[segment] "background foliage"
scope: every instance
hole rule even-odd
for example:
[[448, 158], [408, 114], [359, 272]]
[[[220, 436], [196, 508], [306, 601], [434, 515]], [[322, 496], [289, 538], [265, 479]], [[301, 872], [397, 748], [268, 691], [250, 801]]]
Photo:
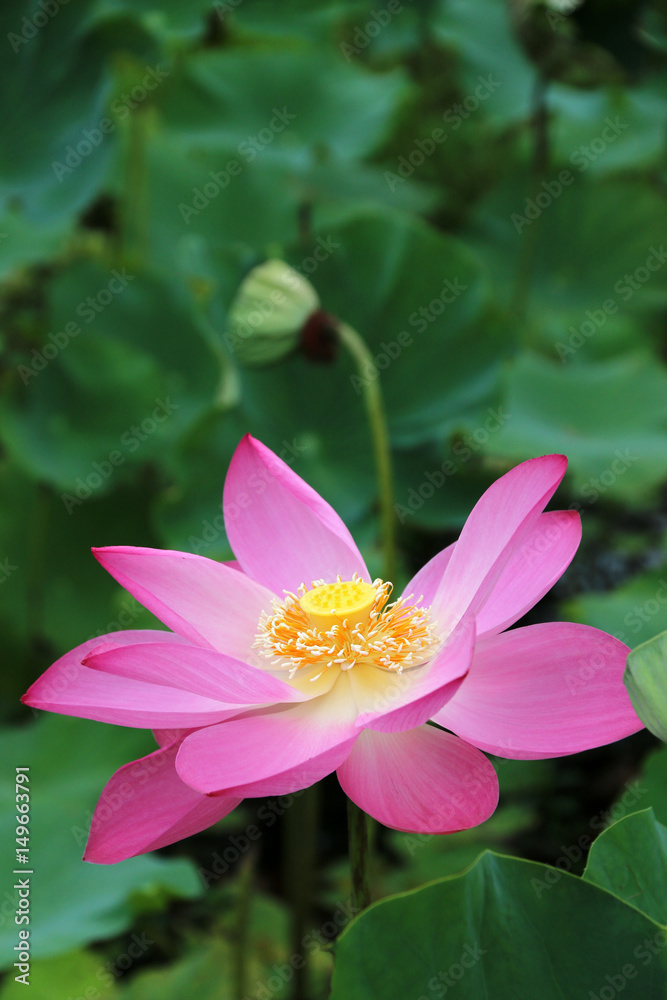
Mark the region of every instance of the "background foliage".
[[[253, 989], [287, 996], [291, 983], [266, 985], [289, 960], [287, 890], [277, 874], [278, 827], [213, 881], [207, 878], [215, 851], [252, 822], [259, 803], [251, 803], [217, 830], [154, 856], [104, 870], [79, 864], [90, 808], [110, 771], [149, 749], [145, 735], [62, 718], [33, 719], [17, 702], [27, 685], [59, 654], [92, 635], [152, 621], [92, 560], [89, 546], [120, 543], [174, 548], [229, 559], [219, 502], [225, 470], [240, 436], [248, 430], [275, 450], [332, 503], [350, 526], [372, 568], [379, 566], [377, 505], [371, 445], [353, 369], [345, 356], [320, 365], [298, 354], [268, 369], [242, 369], [226, 334], [226, 313], [243, 274], [267, 256], [283, 256], [312, 281], [324, 308], [357, 327], [371, 347], [387, 403], [394, 456], [402, 577], [452, 539], [484, 487], [518, 461], [555, 450], [568, 453], [571, 468], [556, 501], [582, 511], [585, 539], [573, 567], [528, 620], [571, 619], [603, 627], [634, 647], [667, 627], [666, 529], [667, 429], [665, 187], [667, 12], [664, 3], [471, 0], [396, 0], [380, 5], [334, 0], [192, 2], [23, 0], [0, 9], [0, 84], [5, 118], [0, 140], [0, 585], [4, 647], [2, 759], [31, 766], [34, 779], [34, 847], [40, 867], [33, 996], [176, 997], [197, 989], [202, 998], [233, 996], [227, 981], [244, 878], [258, 886], [248, 924]], [[667, 761], [645, 733], [617, 747], [558, 762], [499, 762], [502, 808], [483, 829], [419, 841], [383, 831], [374, 882], [380, 896], [459, 872], [490, 847], [554, 865], [583, 836], [648, 805], [667, 824]], [[325, 783], [320, 851], [324, 865], [312, 927], [322, 927], [349, 898], [342, 863], [342, 805], [335, 784]], [[605, 912], [601, 856], [584, 884], [569, 874], [550, 898], [547, 923], [567, 927], [573, 907], [591, 927]], [[521, 863], [485, 856], [461, 882], [442, 883], [419, 905], [465, 908], [488, 880], [497, 886]], [[360, 986], [352, 927], [343, 940], [335, 997], [390, 996], [390, 986]], [[326, 996], [331, 933], [311, 949], [313, 995]], [[666, 915], [617, 903], [618, 927], [639, 934]], [[581, 929], [599, 978], [573, 978], [577, 989], [601, 990], [614, 968]], [[14, 931], [10, 887], [1, 908], [0, 958], [11, 966]], [[662, 956], [624, 995], [658, 996]], [[432, 972], [450, 968], [465, 942], [450, 942]], [[358, 923], [374, 948], [379, 907]], [[409, 988], [438, 997], [428, 977]], [[471, 977], [458, 986], [459, 995], [479, 995]], [[132, 935], [153, 942], [133, 958]], [[566, 870], [581, 874], [586, 850]], [[17, 995], [10, 975], [0, 997]], [[565, 944], [556, 936], [549, 961]]]

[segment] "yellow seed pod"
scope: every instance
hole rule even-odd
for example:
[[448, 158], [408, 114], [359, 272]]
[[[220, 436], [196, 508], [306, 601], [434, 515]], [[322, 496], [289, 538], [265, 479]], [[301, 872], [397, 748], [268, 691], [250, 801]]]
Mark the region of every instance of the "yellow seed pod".
[[302, 331], [308, 319], [320, 306], [318, 296], [311, 284], [283, 260], [268, 261], [252, 269], [241, 284], [232, 303], [228, 316], [226, 342], [241, 364], [250, 365], [270, 364], [289, 354], [298, 345]]

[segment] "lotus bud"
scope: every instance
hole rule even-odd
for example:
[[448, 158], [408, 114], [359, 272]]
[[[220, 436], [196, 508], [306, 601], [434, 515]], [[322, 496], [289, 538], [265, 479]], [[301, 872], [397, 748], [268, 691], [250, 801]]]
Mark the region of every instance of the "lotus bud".
[[282, 260], [274, 259], [253, 268], [244, 279], [231, 305], [228, 317], [228, 332], [225, 338], [230, 349], [242, 364], [255, 366], [276, 362], [293, 351], [300, 343], [304, 328], [311, 316], [319, 310], [319, 299], [312, 285], [296, 271]]

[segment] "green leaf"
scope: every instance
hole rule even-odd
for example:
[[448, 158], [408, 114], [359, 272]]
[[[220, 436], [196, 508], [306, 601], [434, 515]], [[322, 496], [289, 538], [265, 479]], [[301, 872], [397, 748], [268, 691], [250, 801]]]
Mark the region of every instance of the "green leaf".
[[52, 306], [48, 333], [22, 360], [12, 396], [6, 398], [2, 434], [7, 449], [32, 474], [70, 492], [91, 488], [100, 496], [111, 484], [126, 480], [131, 467], [161, 456], [215, 401], [221, 364], [203, 335], [190, 304], [161, 281], [129, 268], [108, 268], [87, 260], [66, 269], [55, 279], [51, 288]]
[[516, 39], [510, 20], [508, 6], [501, 0], [441, 0], [436, 6], [436, 15], [433, 22], [436, 38], [459, 53], [461, 61], [461, 82], [466, 96], [472, 96], [482, 80], [492, 80], [496, 90], [483, 103], [483, 113], [491, 118], [500, 128], [525, 119], [530, 115], [536, 72]]
[[[116, 149], [118, 119], [109, 117], [108, 101], [112, 98], [115, 66], [107, 56], [117, 40], [97, 18], [100, 0], [83, 0], [74, 6], [59, 3], [55, 13], [27, 0], [22, 1], [0, 10], [0, 34], [7, 42], [7, 57], [0, 62], [0, 84], [4, 107], [4, 126], [0, 140], [0, 203], [18, 200], [35, 224], [51, 223], [57, 226], [73, 220], [111, 180]], [[130, 22], [122, 34], [122, 51], [134, 51], [141, 61], [155, 56], [150, 40]], [[102, 130], [102, 121], [112, 124]]]
[[667, 924], [667, 828], [658, 823], [651, 809], [646, 809], [623, 818], [601, 833], [592, 845], [584, 874], [584, 879], [616, 895], [660, 924]]
[[200, 146], [235, 153], [246, 164], [278, 152], [288, 159], [301, 158], [305, 149], [319, 148], [321, 157], [350, 161], [367, 155], [386, 137], [398, 104], [408, 93], [407, 81], [401, 69], [381, 74], [371, 73], [355, 63], [347, 65], [336, 55], [304, 45], [286, 50], [206, 50], [184, 62], [181, 72], [173, 75], [156, 96], [167, 126]]
[[[357, 170], [357, 163], [375, 149], [389, 134], [396, 111], [411, 89], [401, 70], [376, 75], [323, 50], [313, 51], [302, 45], [283, 51], [268, 51], [264, 48], [200, 52], [184, 61], [154, 95], [162, 115], [144, 128], [141, 155], [145, 160], [145, 180], [137, 202], [151, 259], [166, 271], [178, 270], [181, 247], [194, 236], [202, 237], [214, 247], [238, 244], [262, 250], [269, 244], [286, 244], [299, 236], [299, 214], [306, 205], [316, 215], [320, 208], [394, 199], [378, 169], [365, 165]], [[404, 205], [422, 207], [429, 202], [412, 187], [398, 195]]]
[[667, 628], [667, 604], [664, 599], [667, 592], [667, 568], [662, 568], [634, 577], [616, 589], [608, 592], [582, 594], [563, 603], [563, 614], [566, 619], [591, 625], [616, 636], [629, 645], [646, 642], [657, 633]]
[[239, 409], [228, 412], [212, 414], [203, 420], [185, 440], [175, 459], [175, 475], [172, 482], [156, 501], [151, 512], [156, 531], [162, 545], [167, 548], [192, 552], [211, 558], [228, 560], [234, 557], [227, 541], [222, 508], [222, 492], [226, 473], [234, 451], [247, 428]]
[[481, 420], [476, 441], [469, 432], [475, 430], [473, 418], [461, 419], [458, 431], [448, 445], [428, 444], [397, 451], [394, 464], [395, 494], [394, 510], [399, 523], [408, 527], [418, 527], [429, 531], [460, 528], [479, 498], [497, 476], [494, 469], [484, 460], [483, 443], [489, 439]]
[[[138, 971], [120, 994], [124, 1000], [181, 1000], [186, 996], [196, 996], [201, 1000], [239, 1000], [240, 995], [236, 983], [238, 964], [238, 921], [241, 908], [247, 908], [247, 925], [245, 929], [245, 981], [244, 998], [274, 997], [278, 1000], [291, 996], [294, 985], [295, 972], [307, 959], [309, 984], [314, 997], [324, 997], [330, 980], [331, 954], [322, 946], [323, 936], [314, 928], [303, 937], [308, 943], [295, 953], [290, 947], [290, 913], [284, 905], [254, 888], [249, 900], [239, 900], [239, 894], [247, 891], [240, 882], [229, 881], [216, 892], [219, 916], [215, 923], [216, 939], [195, 942], [188, 954], [164, 967]], [[336, 925], [326, 922], [325, 928]]]
[[[189, 861], [148, 855], [107, 866], [84, 863], [81, 858], [95, 802], [113, 771], [128, 760], [142, 756], [153, 749], [148, 733], [75, 719], [50, 715], [34, 724], [6, 731], [0, 738], [1, 758], [8, 763], [0, 776], [1, 830], [4, 843], [14, 848], [15, 813], [11, 807], [15, 800], [14, 767], [30, 767], [30, 866], [35, 873], [31, 877], [31, 945], [41, 958], [59, 954], [91, 941], [119, 934], [131, 926], [134, 918], [132, 895], [164, 888], [178, 898], [195, 898], [203, 889], [194, 867]], [[17, 930], [12, 920], [0, 926], [0, 966], [11, 965]], [[12, 902], [17, 894], [12, 888], [14, 877], [5, 867], [3, 890]]]
[[220, 941], [196, 948], [188, 957], [165, 968], [140, 972], [122, 992], [122, 1000], [152, 1000], [158, 996], [161, 1000], [179, 1000], [184, 996], [196, 996], [202, 1000], [235, 1000], [232, 977], [234, 962], [232, 950], [228, 942]]
[[[82, 951], [74, 951], [49, 958], [43, 958], [32, 956], [29, 980], [29, 992], [30, 1000], [57, 1000], [78, 997], [89, 997], [93, 1000], [98, 1000], [103, 995], [106, 1000], [117, 1000], [118, 992], [114, 984], [106, 981], [107, 974], [99, 959], [91, 953]], [[0, 1000], [18, 1000], [26, 995], [25, 985], [18, 983], [9, 973], [0, 991]], [[96, 990], [92, 994], [85, 991]], [[101, 986], [105, 989], [102, 995]]]
[[376, 494], [375, 468], [370, 435], [361, 397], [353, 392], [350, 380], [356, 369], [342, 350], [334, 364], [318, 365], [298, 356], [286, 360], [276, 369], [245, 370], [241, 378], [243, 395], [242, 410], [252, 433], [280, 455], [293, 469], [331, 503], [346, 522], [360, 520], [368, 511]]
[[573, 488], [584, 503], [591, 504], [602, 498], [612, 501], [637, 502], [638, 498], [650, 498], [667, 474], [667, 453], [664, 446], [664, 434], [667, 427], [667, 372], [656, 360], [644, 355], [630, 355], [595, 364], [564, 367], [531, 353], [523, 353], [507, 372], [506, 408], [511, 416], [489, 440], [488, 451], [517, 460], [551, 452], [562, 452], [568, 456]]
[[513, 162], [504, 180], [477, 206], [468, 238], [485, 262], [499, 300], [512, 310], [525, 308], [525, 341], [558, 358], [563, 370], [592, 357], [604, 357], [650, 345], [652, 332], [656, 341], [660, 334], [654, 311], [667, 304], [667, 258], [663, 247], [667, 212], [665, 201], [644, 178], [595, 180], [572, 164], [567, 170], [567, 182], [559, 179], [564, 171], [556, 171], [535, 187], [535, 180], [524, 166]]
[[158, 5], [152, 0], [115, 0], [113, 6], [100, 3], [99, 20], [102, 22], [125, 18], [129, 21], [135, 20], [148, 32], [152, 33], [158, 38], [169, 42], [173, 39], [195, 40], [204, 34], [206, 16], [213, 6], [210, 0], [163, 0]]
[[1, 674], [2, 710], [10, 717], [16, 715], [19, 699], [38, 672], [62, 653], [94, 635], [126, 628], [155, 627], [154, 619], [98, 565], [90, 550], [92, 545], [116, 542], [145, 545], [155, 541], [147, 524], [145, 489], [119, 488], [101, 499], [67, 500], [31, 480], [7, 459], [0, 464], [0, 583], [2, 590], [0, 620], [7, 663], [12, 666]]
[[664, 81], [656, 79], [639, 87], [604, 89], [582, 89], [560, 85], [552, 86], [547, 95], [547, 101], [553, 117], [550, 127], [550, 138], [555, 162], [573, 166], [578, 171], [589, 171], [596, 176], [620, 171], [658, 168], [664, 156], [664, 110], [665, 104]]
[[[667, 743], [667, 630], [632, 650], [628, 657], [623, 680], [635, 710], [648, 729], [662, 740]], [[667, 605], [667, 585], [664, 585], [664, 601]]]
[[489, 997], [498, 1000], [578, 1000], [614, 988], [632, 1000], [663, 995], [667, 985], [666, 935], [657, 923], [609, 893], [567, 873], [530, 862], [486, 853], [472, 869], [460, 876], [439, 881], [417, 891], [379, 902], [360, 915], [342, 934], [337, 944], [331, 1000], [402, 1000], [406, 997], [442, 997], [450, 987], [463, 997]]
[[391, 832], [388, 837], [391, 847], [404, 864], [398, 868], [394, 865], [388, 867], [381, 878], [373, 880], [375, 888], [380, 883], [382, 896], [419, 887], [435, 879], [460, 873], [473, 864], [486, 849], [502, 851], [509, 839], [534, 827], [538, 818], [536, 811], [528, 806], [511, 805], [499, 808], [487, 822], [476, 828], [447, 835], [426, 835]]
[[[375, 360], [375, 369], [352, 379], [343, 391], [344, 409], [359, 398], [363, 380], [379, 379], [385, 399], [392, 439], [397, 446], [406, 446], [441, 438], [447, 433], [467, 425], [496, 400], [501, 360], [514, 350], [514, 339], [488, 322], [486, 336], [479, 335], [480, 326], [487, 321], [488, 290], [483, 280], [478, 258], [461, 243], [408, 216], [379, 209], [363, 212], [326, 235], [333, 252], [310, 277], [325, 309], [352, 325], [365, 340]], [[298, 266], [297, 254], [290, 255], [290, 261]], [[476, 350], [469, 349], [473, 337]]]
[[352, 20], [355, 24], [364, 14], [364, 7], [355, 0], [324, 5], [318, 0], [286, 0], [278, 7], [270, 0], [253, 0], [252, 4], [242, 3], [235, 5], [228, 0], [226, 14], [227, 20], [233, 11], [233, 25], [237, 26], [245, 41], [248, 37], [282, 43], [303, 44], [304, 39], [321, 46], [329, 43], [334, 32], [338, 35], [342, 29], [344, 22]]
[[[615, 807], [618, 813], [622, 808], [626, 813], [629, 809], [636, 812], [641, 809], [652, 808], [657, 819], [663, 826], [667, 826], [667, 747], [661, 747], [648, 756], [644, 764], [643, 772], [638, 780], [620, 798]], [[625, 807], [624, 796], [630, 798], [630, 805]]]
[[12, 464], [5, 460], [0, 465], [0, 550], [2, 554], [2, 601], [0, 605], [0, 627], [5, 645], [5, 656], [12, 669], [3, 671], [0, 681], [0, 688], [5, 706], [15, 706], [27, 683], [29, 674], [25, 664], [28, 657], [31, 627], [35, 625], [31, 618], [31, 607], [28, 598], [30, 591], [30, 547], [24, 547], [24, 540], [33, 538], [33, 546], [37, 539], [35, 511], [38, 492], [34, 485]]
[[70, 233], [70, 227], [67, 222], [51, 223], [46, 224], [37, 222], [26, 216], [24, 212], [6, 210], [0, 213], [0, 280], [4, 280], [14, 272], [38, 261], [59, 256]]

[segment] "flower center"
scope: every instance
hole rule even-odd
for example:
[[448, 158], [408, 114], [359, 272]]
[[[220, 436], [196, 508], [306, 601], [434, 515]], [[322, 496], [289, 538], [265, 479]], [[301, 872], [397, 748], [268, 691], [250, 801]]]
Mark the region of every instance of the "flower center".
[[291, 678], [299, 670], [309, 667], [321, 668], [309, 679], [316, 680], [327, 670], [335, 666], [344, 671], [361, 664], [401, 673], [404, 668], [418, 665], [431, 658], [440, 644], [430, 617], [430, 609], [407, 603], [405, 597], [388, 604], [393, 584], [377, 579], [370, 585], [355, 575], [354, 580], [326, 584], [316, 580], [309, 591], [302, 583], [296, 595], [287, 591], [284, 602], [274, 601], [274, 614], [262, 614], [255, 643], [261, 655], [270, 659], [274, 667], [289, 669]]
[[344, 620], [350, 628], [367, 624], [377, 595], [376, 587], [361, 580], [354, 580], [322, 585], [304, 593], [300, 598], [299, 603], [311, 624], [319, 629], [329, 629]]

